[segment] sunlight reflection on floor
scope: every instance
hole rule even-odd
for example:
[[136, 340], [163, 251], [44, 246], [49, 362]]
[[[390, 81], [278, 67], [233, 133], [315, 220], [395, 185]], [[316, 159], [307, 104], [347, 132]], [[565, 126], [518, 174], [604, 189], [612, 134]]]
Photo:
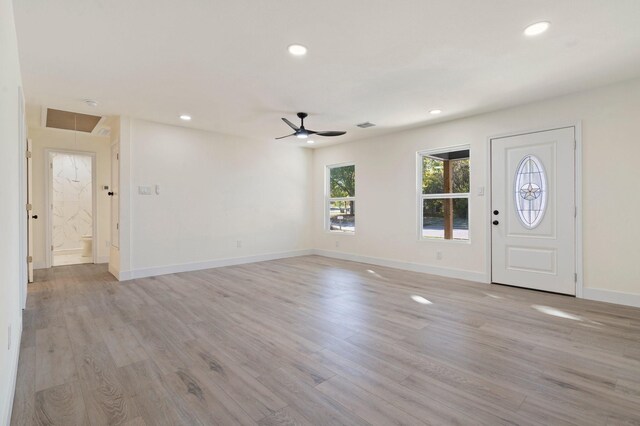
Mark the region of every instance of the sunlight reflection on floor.
[[416, 295], [412, 295], [411, 298], [413, 300], [418, 303], [423, 304], [433, 304], [432, 302], [421, 296]]
[[540, 305], [532, 305], [532, 309], [533, 308], [540, 312], [545, 314], [562, 318], [569, 319], [576, 321], [584, 321], [581, 317], [574, 315], [552, 307]]

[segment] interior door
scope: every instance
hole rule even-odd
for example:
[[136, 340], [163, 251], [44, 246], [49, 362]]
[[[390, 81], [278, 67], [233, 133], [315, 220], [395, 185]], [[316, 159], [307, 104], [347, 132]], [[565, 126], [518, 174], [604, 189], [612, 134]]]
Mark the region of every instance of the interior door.
[[492, 282], [565, 294], [575, 295], [576, 270], [575, 249], [575, 127], [563, 128], [495, 139], [491, 139], [492, 231]]
[[111, 197], [111, 243], [114, 248], [119, 248], [119, 144], [114, 144], [111, 148], [111, 190], [109, 194]]
[[27, 255], [28, 281], [29, 283], [33, 282], [33, 226], [33, 221], [39, 218], [32, 210], [33, 200], [33, 177], [32, 154], [32, 139], [27, 139], [26, 170], [27, 182], [27, 204], [29, 207], [27, 210]]

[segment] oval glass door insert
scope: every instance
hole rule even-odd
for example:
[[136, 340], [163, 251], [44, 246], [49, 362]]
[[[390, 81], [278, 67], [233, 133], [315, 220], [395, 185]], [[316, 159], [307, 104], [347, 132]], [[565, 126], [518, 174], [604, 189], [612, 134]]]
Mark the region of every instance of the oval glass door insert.
[[547, 182], [545, 170], [540, 160], [536, 157], [532, 155], [526, 155], [520, 162], [517, 168], [514, 181], [514, 193], [515, 201], [514, 205], [521, 223], [528, 229], [533, 229], [539, 225], [544, 215], [547, 204]]

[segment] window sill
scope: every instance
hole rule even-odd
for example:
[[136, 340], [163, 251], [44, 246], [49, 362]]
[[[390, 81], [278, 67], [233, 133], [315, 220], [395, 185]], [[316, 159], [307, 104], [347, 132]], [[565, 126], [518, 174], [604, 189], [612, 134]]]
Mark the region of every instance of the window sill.
[[349, 232], [337, 231], [333, 231], [325, 230], [324, 233], [328, 235], [347, 236], [355, 236], [355, 232]]

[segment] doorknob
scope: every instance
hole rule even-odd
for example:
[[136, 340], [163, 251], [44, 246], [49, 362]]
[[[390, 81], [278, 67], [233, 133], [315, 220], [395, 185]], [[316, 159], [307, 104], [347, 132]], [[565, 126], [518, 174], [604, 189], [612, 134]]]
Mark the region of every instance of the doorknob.
[[113, 196], [114, 194], [114, 192], [110, 192], [112, 191], [108, 192], [108, 196]]
[[38, 215], [34, 215], [33, 214], [32, 219], [38, 219]]
[[499, 223], [499, 221], [498, 220], [494, 220], [492, 223], [494, 224], [492, 225], [498, 225]]
[[494, 210], [493, 213], [494, 215], [498, 215], [499, 213], [499, 211], [498, 210]]

